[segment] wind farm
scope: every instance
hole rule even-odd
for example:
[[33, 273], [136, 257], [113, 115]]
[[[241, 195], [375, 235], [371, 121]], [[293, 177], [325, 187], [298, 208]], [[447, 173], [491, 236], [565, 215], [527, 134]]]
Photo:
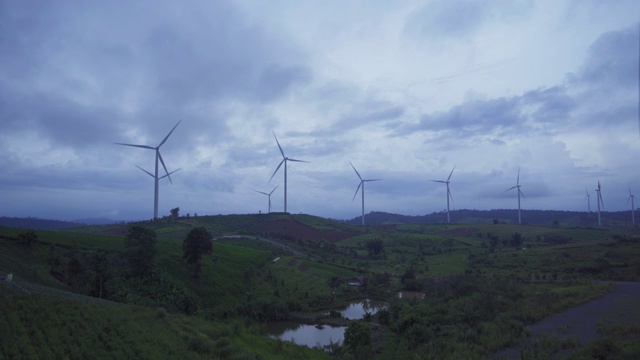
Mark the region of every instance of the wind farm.
[[231, 359], [385, 360], [408, 359], [640, 359], [640, 227], [635, 218], [635, 192], [640, 186], [640, 91], [640, 1], [410, 1], [298, 2], [232, 1], [140, 2], [4, 1], [0, 2], [0, 334], [0, 359]]

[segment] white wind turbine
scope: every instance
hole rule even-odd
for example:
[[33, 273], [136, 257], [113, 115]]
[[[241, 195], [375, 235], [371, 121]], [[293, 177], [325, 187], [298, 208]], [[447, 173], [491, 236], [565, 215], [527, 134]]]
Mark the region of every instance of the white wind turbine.
[[[159, 180], [165, 177], [167, 177], [170, 181], [172, 183], [170, 176], [172, 174], [179, 170], [179, 169], [172, 172], [168, 172], [159, 150], [161, 146], [165, 143], [176, 127], [180, 124], [181, 120], [180, 120], [165, 137], [162, 141], [157, 147], [153, 147], [148, 145], [141, 145], [122, 143], [114, 143], [120, 145], [121, 145], [141, 148], [155, 150], [156, 155], [155, 158], [155, 174], [151, 174], [151, 173], [137, 166], [142, 170], [154, 178], [154, 220], [158, 219], [158, 208], [159, 186]], [[162, 165], [164, 169], [166, 174], [160, 178], [158, 174], [159, 164], [158, 165], [159, 160]]]
[[271, 213], [271, 197], [272, 193], [276, 190], [279, 185], [275, 186], [272, 191], [268, 193], [256, 190], [253, 191], [266, 195], [267, 197], [268, 195], [268, 213]]
[[280, 145], [276, 136], [274, 132], [273, 134], [283, 158], [283, 159], [277, 167], [269, 181], [270, 182], [278, 171], [284, 162], [284, 212], [287, 213], [287, 161], [299, 162], [303, 162], [308, 163], [308, 161], [294, 159], [286, 157], [281, 146]]
[[585, 186], [586, 197], [585, 195], [585, 200], [587, 200], [588, 206], [588, 214], [589, 218], [591, 216], [590, 201], [590, 195]]
[[598, 226], [601, 226], [601, 212], [600, 214], [601, 208], [601, 204], [604, 211], [604, 206], [601, 193], [601, 185], [599, 181], [598, 182], [598, 186], [595, 190], [597, 194], [597, 204], [598, 222]]
[[521, 186], [519, 183], [519, 179], [520, 167], [518, 170], [517, 182], [516, 185], [506, 190], [505, 192], [507, 192], [513, 189], [517, 189], [518, 201], [518, 223], [521, 224], [521, 195], [523, 198], [525, 197], [520, 188]]
[[631, 204], [631, 210], [632, 220], [632, 224], [635, 224], [635, 211], [634, 200], [634, 196], [631, 191], [629, 185], [629, 196], [628, 203], [630, 200]]
[[449, 187], [450, 179], [455, 168], [455, 165], [446, 181], [444, 180], [430, 180], [430, 181], [439, 183], [443, 183], [446, 184], [447, 192], [447, 223], [450, 223], [450, 200], [453, 201], [451, 192], [450, 191]]
[[364, 185], [366, 181], [367, 182], [379, 181], [383, 179], [363, 179], [351, 162], [350, 163], [360, 180], [359, 184], [352, 199], [352, 201], [354, 200], [357, 194], [361, 187], [362, 187], [361, 196], [362, 194], [362, 225], [365, 225], [365, 214], [364, 207], [365, 189]]

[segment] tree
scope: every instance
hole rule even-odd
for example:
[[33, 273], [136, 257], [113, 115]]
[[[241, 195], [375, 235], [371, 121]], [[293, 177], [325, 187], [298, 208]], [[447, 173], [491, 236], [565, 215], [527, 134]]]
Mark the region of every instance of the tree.
[[183, 257], [187, 262], [189, 264], [194, 266], [194, 277], [198, 278], [201, 271], [201, 260], [202, 254], [211, 254], [212, 250], [212, 236], [210, 232], [203, 227], [196, 227], [189, 232], [183, 243]]
[[32, 244], [36, 244], [38, 240], [38, 236], [37, 233], [33, 230], [27, 230], [18, 234], [18, 239], [21, 244], [26, 246], [30, 248]]
[[174, 221], [175, 220], [179, 217], [179, 213], [180, 209], [181, 208], [177, 207], [170, 210], [171, 217]]
[[367, 246], [368, 252], [369, 257], [374, 258], [383, 253], [384, 251], [384, 245], [381, 239], [374, 239], [367, 242]]
[[348, 349], [355, 359], [370, 359], [372, 354], [372, 339], [371, 328], [365, 323], [361, 321], [353, 321], [346, 327], [344, 334], [344, 346]]
[[147, 277], [152, 274], [155, 257], [157, 251], [155, 246], [156, 244], [156, 232], [151, 229], [145, 228], [141, 226], [132, 226], [129, 230], [127, 235], [124, 240], [125, 244], [125, 255], [129, 268], [130, 275], [136, 277]]

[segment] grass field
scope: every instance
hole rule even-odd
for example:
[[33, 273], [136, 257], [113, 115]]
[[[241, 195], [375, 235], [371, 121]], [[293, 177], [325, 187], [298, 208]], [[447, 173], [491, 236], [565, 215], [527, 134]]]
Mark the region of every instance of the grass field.
[[[600, 296], [608, 291], [606, 280], [640, 281], [640, 236], [629, 229], [614, 230], [502, 224], [440, 225], [396, 225], [362, 228], [307, 215], [259, 214], [184, 218], [141, 224], [158, 234], [153, 276], [144, 280], [127, 276], [124, 240], [129, 224], [77, 228], [69, 231], [38, 231], [38, 242], [28, 248], [17, 241], [22, 230], [0, 228], [0, 274], [13, 272], [16, 280], [29, 294], [1, 282], [2, 305], [11, 311], [3, 313], [1, 335], [13, 340], [0, 346], [0, 354], [7, 358], [47, 358], [44, 349], [51, 348], [51, 358], [84, 358], [93, 343], [98, 357], [179, 358], [353, 358], [347, 348], [327, 353], [273, 340], [264, 336], [264, 322], [299, 318], [345, 305], [350, 299], [373, 298], [389, 301], [389, 308], [370, 320], [376, 342], [371, 355], [381, 359], [410, 358], [419, 353], [442, 358], [479, 358], [522, 340], [525, 326], [544, 317]], [[189, 230], [202, 225], [215, 235], [256, 234], [252, 231], [270, 222], [296, 225], [296, 232], [263, 234], [270, 242], [255, 238], [235, 238], [214, 240], [212, 254], [203, 257], [201, 274], [197, 279], [182, 255], [182, 242]], [[399, 290], [423, 291], [426, 295], [423, 301], [400, 301], [393, 298]], [[362, 275], [366, 282], [358, 288], [347, 284]], [[338, 241], [326, 241], [323, 234], [340, 233]], [[302, 238], [305, 229], [318, 239]], [[637, 333], [628, 331], [625, 340]], [[49, 334], [61, 328], [60, 335]], [[55, 344], [73, 344], [52, 348]]]

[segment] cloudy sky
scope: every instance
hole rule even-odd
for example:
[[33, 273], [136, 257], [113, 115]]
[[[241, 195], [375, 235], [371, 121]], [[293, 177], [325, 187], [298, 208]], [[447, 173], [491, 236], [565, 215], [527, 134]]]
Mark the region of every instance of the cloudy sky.
[[65, 220], [104, 217], [120, 220], [145, 219], [153, 217], [153, 179], [135, 166], [154, 172], [155, 151], [117, 145], [113, 142], [157, 146], [179, 120], [183, 120], [160, 150], [169, 171], [182, 170], [160, 181], [160, 216], [179, 206], [182, 214], [254, 213], [267, 210], [267, 197], [253, 190], [268, 192], [278, 185], [272, 197], [274, 211], [283, 211], [283, 168], [268, 182], [282, 158], [273, 135], [274, 131], [286, 155], [310, 163], [288, 163], [288, 211], [341, 219], [360, 216], [359, 196], [352, 201], [359, 180], [348, 162], [352, 162], [363, 177], [384, 180], [366, 184], [366, 210], [418, 215], [441, 211], [446, 207], [446, 186], [428, 180], [445, 180], [451, 171], [452, 209], [516, 208], [516, 193], [504, 191], [515, 184], [519, 167], [524, 209], [586, 210], [585, 187], [595, 208], [594, 188], [600, 180], [606, 210], [628, 210], [628, 186], [640, 195], [640, 137], [638, 107], [640, 2], [636, 0], [396, 1], [369, 0], [353, 1], [34, 1], [0, 0], [0, 216], [30, 216]]

